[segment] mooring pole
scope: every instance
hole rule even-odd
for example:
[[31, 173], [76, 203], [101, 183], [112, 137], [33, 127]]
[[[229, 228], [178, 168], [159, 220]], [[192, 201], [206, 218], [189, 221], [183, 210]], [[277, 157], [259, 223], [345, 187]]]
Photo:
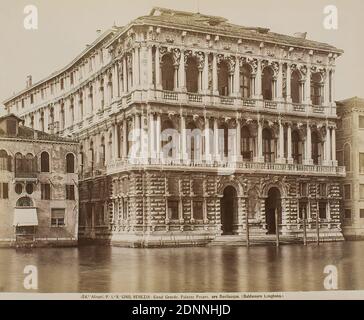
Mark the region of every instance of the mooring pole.
[[306, 247], [307, 243], [307, 237], [306, 222], [306, 211], [303, 207], [303, 243]]
[[317, 200], [317, 202], [316, 206], [317, 204], [316, 219], [316, 224], [317, 240], [317, 245], [319, 245], [320, 239], [319, 223], [319, 203]]
[[248, 216], [248, 212], [246, 212], [245, 222], [246, 226], [246, 245], [248, 248], [250, 244], [249, 241], [249, 225]]
[[275, 211], [275, 216], [276, 232], [276, 246], [279, 247], [279, 232], [278, 217], [278, 208], [276, 208]]

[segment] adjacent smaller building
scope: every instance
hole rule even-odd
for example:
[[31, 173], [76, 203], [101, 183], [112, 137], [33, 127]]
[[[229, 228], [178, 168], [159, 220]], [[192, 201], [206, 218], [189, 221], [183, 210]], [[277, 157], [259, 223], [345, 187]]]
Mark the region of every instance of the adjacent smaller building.
[[337, 157], [339, 165], [346, 165], [346, 177], [343, 182], [343, 231], [346, 239], [364, 239], [364, 99], [355, 97], [349, 99], [337, 102], [337, 110], [339, 118], [337, 134]]
[[0, 246], [13, 246], [29, 244], [38, 246], [45, 245], [76, 245], [78, 236], [78, 184], [77, 163], [78, 141], [49, 134], [26, 127], [22, 125], [22, 120], [13, 114], [0, 117]]

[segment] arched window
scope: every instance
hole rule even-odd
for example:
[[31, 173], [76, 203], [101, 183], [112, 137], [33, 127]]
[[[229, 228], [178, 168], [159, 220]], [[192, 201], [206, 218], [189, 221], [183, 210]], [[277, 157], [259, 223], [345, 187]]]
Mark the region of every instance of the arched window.
[[104, 88], [104, 79], [101, 79], [100, 82], [100, 86], [99, 91], [100, 89], [101, 104], [102, 109], [104, 106], [105, 95], [104, 91], [105, 93]]
[[16, 205], [18, 207], [33, 207], [34, 205], [32, 199], [28, 197], [22, 197], [18, 199]]
[[223, 60], [219, 63], [218, 68], [218, 87], [219, 95], [222, 96], [228, 96], [229, 94], [229, 73], [228, 66], [226, 61]]
[[37, 166], [36, 159], [32, 154], [28, 153], [25, 157], [24, 172], [31, 173], [32, 173], [37, 171]]
[[73, 124], [75, 119], [74, 106], [74, 101], [73, 97], [70, 101], [70, 113], [71, 123]]
[[186, 143], [188, 156], [191, 161], [196, 161], [201, 160], [202, 152], [202, 135], [200, 130], [199, 130], [194, 122], [190, 122], [186, 127], [187, 131], [188, 130], [186, 135], [187, 141]]
[[318, 133], [315, 131], [311, 134], [312, 154], [313, 163], [317, 165], [321, 163], [322, 160], [321, 157], [322, 142], [320, 138]]
[[100, 155], [100, 163], [103, 167], [105, 164], [105, 138], [103, 137], [101, 138]]
[[196, 93], [198, 92], [199, 88], [199, 72], [196, 59], [195, 57], [190, 57], [187, 59], [186, 72], [186, 82], [187, 92]]
[[252, 161], [253, 158], [251, 140], [251, 135], [248, 127], [247, 126], [243, 126], [241, 130], [241, 142], [242, 146], [241, 150], [243, 158], [243, 160], [248, 161]]
[[15, 171], [18, 172], [22, 172], [24, 171], [23, 166], [23, 157], [21, 153], [16, 153], [15, 158]]
[[222, 151], [222, 155], [225, 157], [227, 157], [229, 153], [229, 132], [227, 124], [223, 123], [225, 124], [221, 124], [219, 128], [221, 130], [223, 130], [223, 136], [222, 134], [220, 139], [220, 134], [219, 137], [220, 141], [219, 144], [220, 150], [218, 151]]
[[60, 116], [60, 129], [63, 130], [64, 130], [65, 126], [65, 117], [64, 104], [61, 105]]
[[295, 70], [292, 72], [291, 79], [291, 94], [292, 102], [295, 103], [299, 103], [302, 101], [301, 92], [301, 77], [299, 71]]
[[346, 167], [346, 171], [349, 172], [351, 171], [351, 148], [350, 144], [345, 144], [344, 149], [344, 166]]
[[81, 175], [83, 173], [84, 165], [84, 154], [83, 147], [81, 144], [80, 148], [79, 157], [80, 171]]
[[55, 109], [51, 108], [49, 114], [49, 125], [48, 130], [52, 133], [54, 133], [54, 110]]
[[299, 134], [297, 130], [296, 130], [292, 132], [292, 156], [295, 164], [302, 164], [302, 151], [301, 140]]
[[312, 104], [315, 105], [321, 105], [322, 103], [322, 87], [323, 89], [322, 82], [322, 77], [320, 73], [313, 73], [311, 77], [311, 96]]
[[244, 64], [241, 69], [240, 72], [240, 90], [243, 98], [250, 98], [251, 96], [251, 83], [252, 71], [250, 65], [246, 64]]
[[174, 89], [174, 77], [175, 69], [173, 63], [173, 59], [171, 54], [165, 54], [162, 59], [162, 65], [161, 63], [162, 69], [162, 86], [163, 90], [173, 91]]
[[111, 101], [114, 97], [113, 96], [113, 86], [112, 77], [112, 73], [109, 73], [108, 78], [108, 95]]
[[44, 122], [44, 114], [42, 111], [39, 121], [39, 129], [44, 132], [45, 131]]
[[273, 100], [273, 71], [271, 67], [266, 67], [263, 69], [262, 78], [262, 87], [263, 99], [266, 100]]
[[11, 171], [12, 169], [12, 157], [10, 155], [9, 156], [5, 150], [0, 150], [0, 170]]
[[173, 158], [174, 154], [174, 151], [176, 151], [178, 146], [177, 147], [176, 142], [178, 145], [178, 136], [173, 123], [170, 119], [163, 121], [162, 126], [162, 132], [161, 136], [162, 140], [162, 151], [165, 158]]
[[68, 155], [67, 153], [66, 160], [66, 173], [74, 173], [74, 165], [75, 167], [74, 155], [70, 153]]
[[264, 160], [267, 164], [268, 163], [274, 162], [274, 147], [273, 145], [274, 141], [271, 130], [267, 128], [264, 128], [263, 131], [263, 152]]
[[41, 155], [41, 172], [48, 172], [50, 171], [49, 156], [48, 152], [42, 152]]

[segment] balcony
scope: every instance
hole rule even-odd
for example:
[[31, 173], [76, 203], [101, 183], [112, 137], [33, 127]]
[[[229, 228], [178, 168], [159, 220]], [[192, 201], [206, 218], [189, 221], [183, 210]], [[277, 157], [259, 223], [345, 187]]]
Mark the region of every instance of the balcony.
[[244, 173], [279, 174], [327, 176], [334, 176], [345, 177], [345, 167], [315, 165], [270, 163], [259, 162], [239, 161], [230, 161], [226, 159], [219, 161], [208, 161], [202, 160], [198, 161], [166, 159], [121, 159], [115, 160], [108, 165], [105, 173], [110, 174], [136, 169], [138, 170], [142, 168], [145, 169], [169, 170], [194, 171], [196, 168], [200, 171], [214, 171], [221, 174]]
[[31, 171], [15, 171], [15, 178], [18, 179], [37, 179], [38, 173], [39, 172]]
[[136, 90], [121, 98], [118, 104], [117, 108], [122, 108], [130, 105], [134, 103], [154, 103], [177, 104], [175, 105], [187, 104], [225, 108], [226, 107], [230, 107], [235, 109], [263, 111], [291, 114], [296, 115], [301, 114], [306, 116], [309, 115], [320, 117], [325, 117], [329, 116], [336, 117], [336, 106], [321, 106], [302, 103], [294, 103], [285, 101], [265, 100], [260, 99], [226, 96], [218, 96], [210, 94], [190, 93], [176, 91], [154, 90]]

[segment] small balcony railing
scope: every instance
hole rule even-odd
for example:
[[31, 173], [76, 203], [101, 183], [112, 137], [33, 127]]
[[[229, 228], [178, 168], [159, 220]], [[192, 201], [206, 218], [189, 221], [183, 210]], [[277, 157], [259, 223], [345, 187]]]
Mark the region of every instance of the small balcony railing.
[[265, 100], [267, 101], [264, 101], [264, 107], [267, 109], [271, 109], [276, 110], [278, 105], [278, 103], [277, 102], [269, 101]]
[[168, 100], [174, 101], [178, 101], [178, 93], [173, 91], [163, 91], [163, 99]]
[[202, 103], [202, 95], [195, 93], [188, 93], [188, 100], [189, 102], [198, 103]]

